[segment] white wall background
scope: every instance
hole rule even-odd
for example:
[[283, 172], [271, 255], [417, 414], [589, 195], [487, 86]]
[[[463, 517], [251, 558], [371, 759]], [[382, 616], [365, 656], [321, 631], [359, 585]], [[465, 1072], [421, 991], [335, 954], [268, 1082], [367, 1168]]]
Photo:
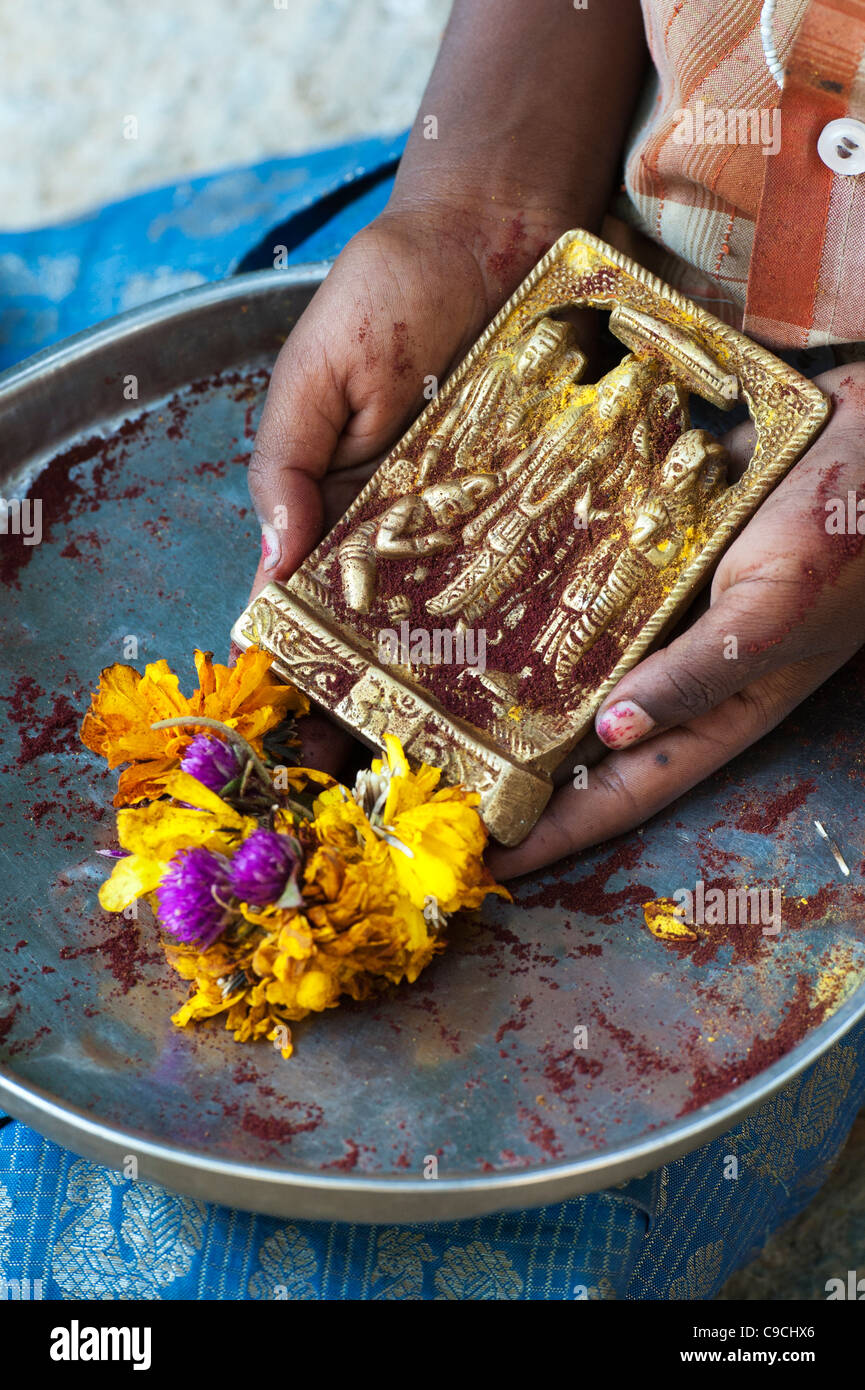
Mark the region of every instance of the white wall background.
[[[0, 226], [10, 229], [58, 221], [129, 193], [191, 175], [371, 134], [396, 132], [412, 120], [450, 8], [450, 0], [0, 0]], [[138, 139], [124, 139], [124, 117], [137, 117]]]

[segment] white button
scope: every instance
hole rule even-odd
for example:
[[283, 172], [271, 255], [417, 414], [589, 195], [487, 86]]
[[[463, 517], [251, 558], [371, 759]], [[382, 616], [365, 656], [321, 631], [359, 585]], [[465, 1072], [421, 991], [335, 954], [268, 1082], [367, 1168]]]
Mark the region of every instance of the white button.
[[817, 148], [820, 158], [835, 173], [845, 175], [857, 175], [865, 170], [865, 123], [849, 117], [844, 117], [829, 122], [823, 129], [818, 139]]

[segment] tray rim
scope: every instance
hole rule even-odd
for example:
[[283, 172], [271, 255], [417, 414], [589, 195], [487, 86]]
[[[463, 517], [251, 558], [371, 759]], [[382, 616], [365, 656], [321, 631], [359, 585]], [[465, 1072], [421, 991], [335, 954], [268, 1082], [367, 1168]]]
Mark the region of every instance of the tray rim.
[[83, 348], [94, 351], [123, 337], [183, 315], [187, 308], [203, 309], [262, 294], [274, 288], [280, 278], [293, 288], [321, 284], [332, 265], [332, 261], [294, 263], [283, 270], [270, 269], [248, 272], [198, 286], [193, 286], [133, 307], [45, 347], [0, 372], [0, 409], [4, 404], [4, 395], [24, 385], [47, 369], [61, 366], [70, 360], [80, 360]]
[[40, 1120], [39, 1132], [79, 1154], [119, 1169], [130, 1153], [140, 1161], [139, 1177], [204, 1200], [281, 1217], [349, 1221], [365, 1225], [385, 1221], [426, 1222], [461, 1219], [497, 1211], [539, 1206], [602, 1189], [648, 1172], [710, 1141], [752, 1112], [842, 1039], [865, 1013], [865, 987], [860, 987], [833, 1015], [770, 1067], [716, 1100], [654, 1130], [636, 1142], [568, 1162], [515, 1168], [490, 1175], [442, 1177], [432, 1181], [395, 1174], [386, 1177], [360, 1173], [344, 1176], [219, 1158], [187, 1146], [155, 1141], [128, 1129], [94, 1120], [90, 1112], [53, 1098], [44, 1088], [17, 1080], [0, 1060], [0, 1099], [13, 1117], [25, 1123]]
[[[638, 1140], [570, 1161], [525, 1166], [492, 1174], [440, 1177], [432, 1182], [395, 1173], [386, 1177], [354, 1172], [345, 1176], [218, 1158], [190, 1147], [148, 1138], [132, 1129], [113, 1125], [23, 1079], [0, 1057], [0, 1102], [13, 1118], [32, 1125], [48, 1138], [85, 1157], [119, 1168], [130, 1151], [139, 1159], [140, 1177], [199, 1199], [287, 1218], [337, 1220], [365, 1223], [462, 1219], [500, 1210], [538, 1206], [607, 1187], [645, 1173], [697, 1147], [730, 1128], [811, 1065], [865, 1016], [865, 981], [834, 1012], [773, 1065], [708, 1104], [656, 1128]], [[124, 312], [50, 346], [0, 373], [0, 411], [23, 388], [128, 337], [182, 319], [186, 314], [272, 293], [279, 288], [296, 289], [320, 284], [332, 262], [313, 262], [247, 273], [177, 292]], [[149, 399], [141, 399], [127, 416], [148, 409]], [[55, 451], [62, 446], [62, 436], [49, 446]]]

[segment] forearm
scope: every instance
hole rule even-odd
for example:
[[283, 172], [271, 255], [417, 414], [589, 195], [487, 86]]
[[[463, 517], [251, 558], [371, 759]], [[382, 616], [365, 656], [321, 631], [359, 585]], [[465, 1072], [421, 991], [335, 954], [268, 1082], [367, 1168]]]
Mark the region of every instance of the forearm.
[[[528, 232], [557, 234], [571, 225], [598, 230], [616, 180], [626, 129], [639, 91], [647, 58], [639, 0], [590, 0], [586, 9], [576, 9], [566, 0], [457, 0], [401, 165], [392, 201], [394, 207], [444, 203], [487, 225], [521, 211]], [[534, 256], [536, 238], [523, 254]]]

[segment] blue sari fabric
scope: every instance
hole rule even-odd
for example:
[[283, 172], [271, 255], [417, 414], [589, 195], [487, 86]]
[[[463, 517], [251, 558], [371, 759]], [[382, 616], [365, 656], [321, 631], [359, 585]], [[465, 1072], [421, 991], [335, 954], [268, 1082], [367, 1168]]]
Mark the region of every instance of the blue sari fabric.
[[[707, 1299], [761, 1247], [770, 1233], [806, 1206], [830, 1172], [865, 1096], [865, 1024], [860, 1025], [735, 1130], [639, 1179], [606, 1191], [539, 1209], [446, 1223], [366, 1226], [262, 1217], [177, 1195], [77, 1157], [0, 1112], [0, 1296], [69, 1299]], [[46, 229], [0, 234], [0, 366], [5, 367], [101, 319], [159, 296], [243, 270], [272, 266], [276, 247], [285, 264], [329, 258], [385, 204], [403, 140], [374, 140], [207, 177], [136, 196], [74, 221]]]

